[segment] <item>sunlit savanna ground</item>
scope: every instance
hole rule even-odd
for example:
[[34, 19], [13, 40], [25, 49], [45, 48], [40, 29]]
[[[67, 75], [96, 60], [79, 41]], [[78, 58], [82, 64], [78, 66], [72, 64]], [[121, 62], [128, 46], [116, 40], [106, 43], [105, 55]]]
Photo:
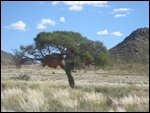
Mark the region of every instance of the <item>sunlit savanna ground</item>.
[[44, 68], [31, 66], [21, 68], [20, 70], [12, 67], [2, 67], [1, 70], [1, 111], [54, 111], [52, 112], [58, 111], [62, 112], [69, 111], [108, 111], [112, 112], [121, 111], [133, 111], [137, 112], [142, 111], [149, 111], [149, 76], [141, 75], [131, 74], [127, 72], [113, 71], [104, 71], [100, 70], [94, 71], [89, 70], [85, 73], [82, 69], [73, 74], [76, 84], [76, 88], [74, 89], [69, 88], [67, 78], [64, 71], [60, 69], [55, 70], [55, 69]]

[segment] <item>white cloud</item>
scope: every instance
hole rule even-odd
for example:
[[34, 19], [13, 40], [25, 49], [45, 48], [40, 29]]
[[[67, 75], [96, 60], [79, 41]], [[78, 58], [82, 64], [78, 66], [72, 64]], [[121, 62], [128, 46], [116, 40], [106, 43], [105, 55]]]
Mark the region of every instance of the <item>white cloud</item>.
[[134, 10], [130, 8], [117, 8], [112, 10], [114, 11], [110, 13], [115, 15], [114, 16], [115, 18], [124, 17], [130, 14], [131, 10], [132, 11]]
[[127, 15], [125, 14], [115, 14], [114, 17], [116, 18], [121, 17], [125, 17]]
[[68, 8], [70, 11], [80, 11], [84, 8], [81, 6], [77, 5], [73, 5]]
[[112, 32], [111, 35], [118, 36], [123, 36], [123, 34], [121, 32], [117, 31], [116, 32]]
[[5, 28], [9, 29], [13, 29], [25, 31], [26, 29], [26, 24], [22, 21], [18, 21], [18, 22], [10, 24], [9, 26], [5, 26]]
[[108, 30], [107, 29], [97, 32], [98, 35], [107, 35], [108, 34]]
[[38, 3], [42, 4], [45, 2], [41, 1]]
[[59, 20], [60, 22], [65, 23], [65, 18], [64, 17], [60, 17]]
[[93, 6], [106, 4], [109, 2], [105, 1], [62, 1], [64, 4], [69, 5], [95, 5]]
[[113, 9], [113, 12], [117, 12], [115, 13], [121, 12], [125, 12], [132, 11], [132, 9], [128, 8], [116, 8], [118, 9]]
[[54, 25], [52, 26], [56, 25], [55, 21], [50, 19], [51, 18], [44, 19], [46, 18], [43, 18], [40, 23], [37, 24], [37, 29], [45, 29], [47, 24]]
[[55, 1], [51, 2], [52, 5], [56, 5], [60, 3], [62, 1]]
[[97, 7], [106, 7], [108, 2], [106, 1], [54, 1], [50, 3], [53, 5], [57, 5], [61, 3], [69, 6], [69, 8], [68, 9], [72, 11], [80, 11], [84, 8], [82, 7], [86, 5]]
[[108, 30], [106, 29], [104, 30], [102, 30], [96, 33], [99, 35], [110, 35], [119, 36], [123, 36], [123, 34], [119, 31], [111, 32], [113, 33], [108, 32]]

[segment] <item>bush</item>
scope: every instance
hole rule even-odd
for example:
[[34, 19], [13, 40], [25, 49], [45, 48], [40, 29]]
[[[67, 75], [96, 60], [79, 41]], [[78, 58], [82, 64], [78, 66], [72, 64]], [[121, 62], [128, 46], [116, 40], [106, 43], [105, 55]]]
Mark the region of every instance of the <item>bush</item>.
[[22, 74], [18, 76], [17, 79], [22, 80], [28, 81], [32, 78], [31, 77], [25, 74]]

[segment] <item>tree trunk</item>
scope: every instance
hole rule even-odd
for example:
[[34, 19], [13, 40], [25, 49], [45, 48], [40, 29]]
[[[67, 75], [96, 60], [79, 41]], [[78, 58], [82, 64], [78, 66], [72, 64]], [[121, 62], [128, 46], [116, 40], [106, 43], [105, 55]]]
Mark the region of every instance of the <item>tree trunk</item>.
[[66, 74], [68, 78], [69, 86], [72, 88], [76, 87], [75, 86], [75, 84], [73, 76], [71, 75], [71, 71], [67, 70], [65, 70]]
[[71, 69], [70, 71], [69, 67], [67, 67], [61, 63], [60, 66], [63, 70], [64, 69], [68, 78], [69, 86], [72, 88], [76, 87], [75, 86], [75, 84], [73, 76], [71, 74]]

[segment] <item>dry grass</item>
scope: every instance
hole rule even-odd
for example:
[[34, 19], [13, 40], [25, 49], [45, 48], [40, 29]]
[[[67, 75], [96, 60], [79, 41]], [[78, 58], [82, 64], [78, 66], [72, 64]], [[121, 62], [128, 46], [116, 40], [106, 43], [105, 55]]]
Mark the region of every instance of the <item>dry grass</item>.
[[[40, 112], [49, 111], [53, 112], [80, 111], [88, 111], [95, 112], [93, 111], [106, 112], [124, 112], [128, 111], [143, 112], [149, 112], [149, 82], [148, 77], [144, 76], [120, 76], [116, 75], [112, 77], [109, 72], [101, 71], [97, 71], [97, 73], [90, 71], [84, 74], [82, 70], [80, 73], [75, 73], [73, 74], [75, 78], [76, 84], [76, 89], [71, 89], [69, 88], [67, 79], [65, 73], [61, 70], [56, 71], [56, 70], [39, 69], [24, 68], [20, 70], [15, 69], [11, 68], [11, 69], [5, 68], [7, 69], [3, 69], [1, 79], [2, 77], [1, 84], [1, 111], [6, 112], [22, 112], [20, 111], [28, 112], [30, 111], [35, 112]], [[14, 77], [18, 77], [21, 73], [29, 75], [31, 79], [29, 81], [17, 79]]]
[[18, 88], [14, 88], [12, 89], [8, 89], [4, 91], [3, 92], [1, 97], [2, 99], [2, 105], [6, 106], [4, 108], [9, 110], [9, 109], [13, 111], [41, 111], [41, 110], [43, 107], [45, 103], [44, 102], [44, 98], [45, 100], [43, 93], [41, 91], [35, 90], [28, 88], [27, 90], [23, 91], [22, 89]]
[[[114, 85], [109, 85], [109, 87], [104, 85], [93, 85], [93, 87], [90, 85], [88, 90], [88, 86], [84, 87], [85, 86], [80, 85], [80, 87], [73, 89], [68, 88], [68, 85], [64, 83], [64, 85], [57, 85], [55, 82], [49, 83], [46, 81], [40, 81], [36, 82], [28, 81], [27, 82], [23, 81], [13, 81], [7, 80], [9, 81], [2, 81], [2, 85], [1, 86], [3, 90], [1, 93], [1, 103], [2, 111], [37, 111], [35, 112], [44, 111], [148, 111], [149, 109], [149, 96], [148, 98], [149, 93], [149, 89], [147, 88], [146, 87], [144, 91], [143, 89], [143, 95], [141, 92], [141, 88], [124, 86], [120, 86], [117, 87]], [[124, 93], [124, 88], [128, 89], [125, 95], [119, 95], [117, 94], [118, 90], [118, 87], [119, 87], [120, 92]], [[132, 90], [136, 90], [136, 93], [140, 92], [141, 97], [136, 95], [137, 94], [131, 95]], [[103, 91], [104, 90], [109, 90], [109, 88], [113, 88], [113, 92], [108, 92], [110, 93]], [[96, 88], [104, 89], [99, 91], [95, 90]], [[26, 85], [25, 88], [21, 86]], [[115, 97], [114, 92], [116, 92], [116, 96]], [[93, 90], [90, 89], [91, 86]]]

